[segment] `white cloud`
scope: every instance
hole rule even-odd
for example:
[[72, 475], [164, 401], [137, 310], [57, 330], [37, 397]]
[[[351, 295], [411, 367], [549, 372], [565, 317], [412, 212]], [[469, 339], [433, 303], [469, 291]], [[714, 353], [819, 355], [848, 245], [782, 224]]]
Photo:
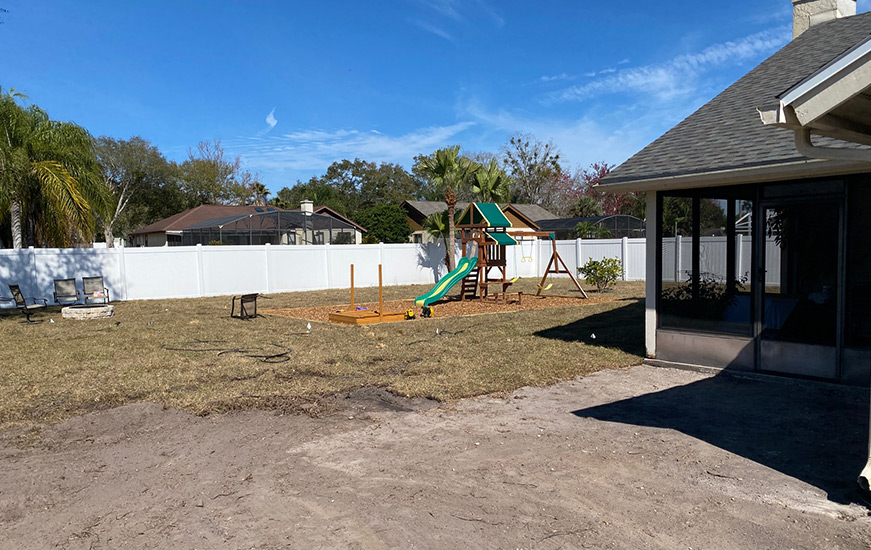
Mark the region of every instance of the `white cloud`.
[[790, 40], [791, 32], [786, 26], [772, 31], [765, 31], [748, 36], [739, 40], [713, 45], [698, 53], [681, 55], [663, 64], [602, 71], [598, 74], [614, 73], [582, 85], [572, 86], [549, 94], [545, 100], [546, 104], [571, 101], [580, 101], [604, 95], [625, 92], [648, 94], [662, 100], [669, 100], [677, 97], [690, 95], [696, 91], [698, 77], [704, 73], [728, 63], [737, 63], [775, 50]]
[[621, 163], [687, 114], [682, 111], [667, 112], [660, 110], [640, 117], [616, 115], [605, 120], [586, 115], [572, 119], [564, 117], [552, 118], [515, 113], [504, 110], [491, 110], [473, 100], [459, 108], [462, 114], [475, 120], [480, 129], [498, 141], [489, 143], [463, 144], [469, 148], [495, 151], [506, 142], [508, 137], [516, 132], [531, 133], [540, 141], [552, 140], [562, 153], [563, 164], [568, 168], [586, 167], [595, 162], [603, 161], [614, 164]]
[[251, 169], [265, 172], [293, 170], [298, 171], [324, 171], [331, 163], [344, 159], [361, 158], [371, 162], [391, 162], [408, 166], [416, 155], [430, 152], [436, 149], [459, 141], [457, 135], [476, 125], [472, 120], [451, 125], [422, 128], [402, 135], [392, 136], [376, 131], [342, 130], [328, 131], [315, 129], [299, 131], [278, 136], [243, 138], [224, 142], [224, 146], [229, 151], [242, 157]]
[[277, 122], [277, 121], [274, 116], [275, 111], [274, 107], [271, 112], [267, 115], [266, 120], [270, 130], [276, 126]]
[[436, 26], [424, 21], [414, 20], [416, 21], [411, 21], [420, 28], [435, 35], [455, 43], [455, 37], [440, 27]]
[[556, 75], [544, 75], [538, 78], [538, 82], [545, 83], [556, 81], [560, 81], [573, 80], [577, 78], [564, 72]]

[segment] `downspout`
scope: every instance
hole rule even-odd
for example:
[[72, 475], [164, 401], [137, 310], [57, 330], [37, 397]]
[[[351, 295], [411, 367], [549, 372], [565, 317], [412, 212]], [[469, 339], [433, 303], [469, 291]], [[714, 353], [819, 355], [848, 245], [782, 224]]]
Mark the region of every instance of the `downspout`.
[[812, 144], [811, 139], [811, 133], [809, 129], [803, 128], [794, 130], [795, 136], [795, 145], [797, 150], [803, 155], [810, 158], [833, 160], [840, 160], [864, 162], [871, 162], [871, 150], [865, 149], [855, 149], [824, 147], [819, 147]]

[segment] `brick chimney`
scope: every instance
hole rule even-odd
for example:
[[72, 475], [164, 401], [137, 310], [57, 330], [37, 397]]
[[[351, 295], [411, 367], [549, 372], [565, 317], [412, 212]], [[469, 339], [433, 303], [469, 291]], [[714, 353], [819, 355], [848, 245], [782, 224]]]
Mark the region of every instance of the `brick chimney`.
[[793, 38], [796, 38], [809, 28], [817, 24], [837, 18], [850, 16], [856, 14], [856, 0], [792, 0], [794, 10], [793, 33]]

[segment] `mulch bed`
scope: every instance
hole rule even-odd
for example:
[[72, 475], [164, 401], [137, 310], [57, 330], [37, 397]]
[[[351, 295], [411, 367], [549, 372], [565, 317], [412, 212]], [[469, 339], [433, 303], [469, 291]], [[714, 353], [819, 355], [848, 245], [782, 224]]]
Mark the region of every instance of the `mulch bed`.
[[[507, 302], [503, 301], [495, 302], [492, 297], [462, 301], [457, 299], [445, 300], [433, 304], [434, 317], [449, 317], [508, 312], [569, 306], [580, 306], [615, 301], [615, 297], [590, 295], [586, 300], [582, 297], [548, 296], [522, 295], [522, 301], [518, 301], [516, 293], [509, 293]], [[312, 307], [288, 308], [261, 310], [261, 313], [289, 317], [328, 322], [330, 313], [346, 310], [350, 304]], [[414, 299], [384, 302], [384, 312], [403, 312], [413, 308], [416, 316], [420, 317], [420, 308], [414, 306]], [[371, 310], [378, 310], [378, 302], [355, 304], [355, 307], [365, 307]]]

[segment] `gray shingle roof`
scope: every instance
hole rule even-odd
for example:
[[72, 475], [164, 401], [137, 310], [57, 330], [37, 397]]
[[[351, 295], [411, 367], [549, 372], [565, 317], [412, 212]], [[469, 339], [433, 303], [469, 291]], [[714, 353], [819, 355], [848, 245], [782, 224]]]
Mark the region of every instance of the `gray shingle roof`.
[[511, 205], [528, 218], [535, 222], [544, 219], [553, 219], [557, 217], [555, 214], [536, 204], [515, 203], [511, 203]]
[[[615, 169], [601, 181], [602, 185], [762, 166], [805, 160], [795, 149], [793, 133], [783, 129], [763, 126], [756, 108], [774, 103], [779, 95], [806, 78], [871, 34], [871, 12], [816, 25], [792, 41], [691, 115]], [[815, 144], [833, 144], [831, 139], [814, 137]]]

